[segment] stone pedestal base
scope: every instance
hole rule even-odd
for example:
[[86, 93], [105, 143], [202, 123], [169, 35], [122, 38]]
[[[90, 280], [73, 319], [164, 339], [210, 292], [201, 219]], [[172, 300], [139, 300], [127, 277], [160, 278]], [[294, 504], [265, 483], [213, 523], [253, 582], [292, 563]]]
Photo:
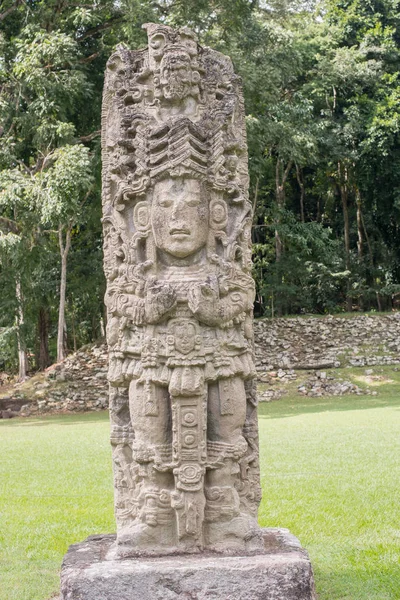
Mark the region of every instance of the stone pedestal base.
[[213, 554], [182, 555], [154, 558], [112, 559], [112, 548], [116, 536], [92, 536], [82, 543], [71, 546], [63, 561], [61, 576], [61, 600], [316, 600], [311, 563], [307, 554], [296, 538], [284, 529], [264, 529], [265, 553], [249, 556], [225, 556]]

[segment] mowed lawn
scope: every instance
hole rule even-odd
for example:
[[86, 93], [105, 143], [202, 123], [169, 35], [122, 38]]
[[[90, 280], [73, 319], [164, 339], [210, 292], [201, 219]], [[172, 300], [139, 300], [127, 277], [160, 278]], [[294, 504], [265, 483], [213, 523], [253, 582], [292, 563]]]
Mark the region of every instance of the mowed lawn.
[[0, 422], [0, 600], [48, 600], [59, 587], [59, 574], [62, 558], [69, 544], [82, 540], [89, 535], [101, 532], [112, 532], [115, 528], [113, 517], [113, 496], [108, 414], [104, 412], [77, 416], [47, 417], [40, 419], [18, 419]]
[[[263, 526], [281, 526], [289, 528], [309, 551], [314, 567], [319, 600], [400, 600], [400, 374], [389, 367], [383, 370], [393, 381], [379, 386], [379, 396], [350, 396], [339, 398], [310, 399], [293, 396], [260, 406], [261, 475], [264, 495], [260, 511], [260, 521]], [[105, 412], [75, 416], [0, 421], [0, 600], [47, 600], [58, 591], [58, 574], [63, 556], [69, 544], [81, 541], [90, 534], [114, 531], [111, 462], [108, 416]]]

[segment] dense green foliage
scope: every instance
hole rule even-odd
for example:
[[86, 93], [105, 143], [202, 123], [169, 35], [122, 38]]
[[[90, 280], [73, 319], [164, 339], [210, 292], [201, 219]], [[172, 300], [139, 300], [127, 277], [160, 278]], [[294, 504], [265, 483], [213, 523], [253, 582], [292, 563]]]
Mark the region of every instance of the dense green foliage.
[[[382, 376], [378, 396], [361, 396], [305, 398], [290, 392], [278, 402], [263, 403], [259, 408], [260, 439], [263, 498], [260, 509], [260, 523], [264, 526], [287, 526], [309, 551], [314, 569], [319, 600], [398, 600], [400, 585], [398, 529], [400, 506], [398, 501], [399, 477], [398, 467], [400, 411], [400, 373], [391, 366], [373, 370]], [[115, 531], [108, 415], [103, 413], [70, 415], [0, 421], [0, 453], [8, 458], [0, 463], [0, 514], [2, 525], [0, 532], [0, 600], [47, 600], [59, 588], [59, 569], [68, 545], [84, 540], [88, 535]], [[360, 385], [365, 369], [345, 369], [342, 375]]]
[[62, 312], [66, 272], [65, 321], [58, 325], [58, 355], [100, 336], [104, 330], [102, 299], [104, 288], [101, 259], [99, 132], [102, 84], [106, 60], [120, 41], [135, 49], [147, 43], [140, 24], [151, 21], [190, 26], [198, 33], [200, 41], [230, 55], [243, 79], [247, 114], [251, 192], [256, 215], [253, 233], [255, 273], [257, 285], [256, 315], [353, 310], [392, 309], [400, 292], [400, 101], [400, 6], [397, 0], [326, 0], [318, 2], [295, 0], [184, 0], [95, 0], [83, 3], [60, 0], [3, 0], [0, 13], [0, 369], [16, 367], [23, 351], [30, 354], [30, 366], [44, 368], [56, 355], [57, 322]]

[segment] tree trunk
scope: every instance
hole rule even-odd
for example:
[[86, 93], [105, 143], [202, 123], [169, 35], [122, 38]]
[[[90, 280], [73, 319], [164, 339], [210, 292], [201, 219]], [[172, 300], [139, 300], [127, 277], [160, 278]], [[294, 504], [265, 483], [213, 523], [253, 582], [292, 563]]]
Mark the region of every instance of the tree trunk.
[[57, 362], [64, 360], [66, 354], [65, 351], [65, 334], [66, 330], [65, 315], [66, 284], [67, 266], [67, 259], [71, 241], [71, 232], [72, 226], [70, 223], [67, 228], [65, 244], [64, 246], [62, 225], [59, 226], [59, 244], [61, 259], [61, 272], [60, 289], [59, 312], [58, 325], [57, 348]]
[[317, 201], [317, 211], [316, 220], [317, 222], [321, 222], [321, 211], [320, 198], [318, 198]]
[[72, 329], [73, 347], [75, 353], [77, 350], [77, 341], [76, 337], [75, 320], [75, 315], [73, 311], [72, 313], [72, 317], [71, 321], [72, 325]]
[[41, 307], [39, 311], [38, 320], [39, 346], [39, 353], [38, 362], [39, 370], [44, 371], [50, 363], [49, 351], [48, 342], [49, 320], [49, 313], [47, 307]]
[[259, 181], [259, 177], [257, 177], [256, 182], [254, 197], [253, 202], [253, 211], [252, 209], [253, 216], [254, 221], [256, 217], [257, 203], [258, 199]]
[[373, 252], [370, 240], [365, 224], [365, 223], [362, 211], [360, 216], [365, 238], [367, 243], [369, 259], [370, 265], [372, 269], [374, 266], [374, 261]]
[[[277, 159], [276, 168], [276, 177], [275, 181], [276, 187], [276, 201], [278, 209], [278, 214], [275, 221], [278, 226], [280, 222], [280, 216], [279, 211], [284, 208], [285, 204], [285, 186], [287, 178], [292, 166], [293, 161], [289, 161], [285, 169], [283, 169], [283, 163], [281, 159]], [[280, 237], [279, 232], [275, 229], [276, 251], [276, 260], [279, 261], [282, 255], [283, 250], [283, 246]]]
[[[345, 259], [346, 271], [351, 271], [350, 250], [350, 233], [348, 209], [348, 172], [347, 167], [338, 162], [338, 169], [340, 185], [340, 189], [342, 204], [344, 227]], [[350, 278], [348, 275], [347, 286], [347, 294], [346, 305], [348, 313], [352, 311], [352, 299], [350, 293]]]
[[381, 301], [380, 295], [378, 291], [376, 291], [377, 304], [379, 312], [381, 312], [383, 311]]
[[105, 331], [104, 320], [102, 316], [101, 315], [99, 322], [99, 326], [101, 339], [104, 339], [105, 337]]
[[305, 197], [305, 189], [304, 182], [302, 176], [302, 172], [296, 162], [296, 175], [299, 187], [300, 187], [300, 210], [301, 222], [304, 223], [305, 221], [304, 207]]
[[[275, 220], [275, 224], [279, 227], [281, 220], [280, 211], [285, 207], [285, 186], [287, 178], [292, 166], [293, 161], [289, 161], [285, 169], [283, 169], [283, 164], [282, 160], [278, 158], [276, 164], [276, 177], [275, 181], [276, 187], [276, 192], [277, 214]], [[275, 242], [276, 262], [279, 263], [282, 257], [283, 251], [283, 244], [279, 232], [278, 227], [276, 227], [275, 232]], [[281, 293], [277, 292], [276, 297], [276, 311], [278, 316], [282, 316], [282, 304]], [[279, 284], [282, 284], [281, 279], [279, 276]]]
[[[357, 250], [359, 265], [362, 266], [363, 256], [363, 237], [362, 214], [362, 206], [361, 195], [358, 187], [356, 185], [355, 191], [356, 195], [357, 217], [357, 231], [358, 235], [357, 240]], [[362, 312], [364, 309], [364, 300], [362, 292], [359, 297], [359, 308]]]
[[18, 305], [17, 310], [16, 322], [17, 326], [16, 330], [17, 330], [18, 357], [19, 361], [19, 370], [18, 381], [24, 381], [27, 376], [28, 364], [24, 332], [24, 314], [23, 309], [22, 298], [21, 283], [19, 277], [16, 280], [16, 296]]
[[358, 236], [357, 243], [358, 257], [361, 262], [363, 255], [363, 234], [362, 229], [363, 231], [362, 220], [362, 205], [360, 191], [356, 186], [356, 195], [357, 217], [357, 228]]
[[[361, 221], [366, 242], [367, 242], [368, 253], [370, 266], [371, 268], [372, 273], [374, 269], [374, 260], [373, 251], [371, 243], [366, 227], [363, 215], [361, 212]], [[382, 313], [382, 307], [381, 298], [378, 290], [374, 293], [376, 294], [377, 306], [378, 310]], [[376, 284], [377, 282], [374, 277], [374, 283]]]

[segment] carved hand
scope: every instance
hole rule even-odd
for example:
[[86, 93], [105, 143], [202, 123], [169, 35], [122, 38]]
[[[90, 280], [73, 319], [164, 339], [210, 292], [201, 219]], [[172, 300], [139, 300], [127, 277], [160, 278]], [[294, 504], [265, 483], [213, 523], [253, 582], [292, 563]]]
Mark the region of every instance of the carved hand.
[[202, 283], [196, 285], [188, 291], [188, 304], [191, 311], [203, 322], [210, 325], [217, 324], [219, 320], [219, 295], [215, 288], [208, 283]]
[[156, 283], [156, 284], [148, 288], [146, 296], [145, 310], [146, 318], [149, 323], [156, 323], [165, 315], [175, 307], [177, 302], [175, 290], [167, 284], [160, 285]]

